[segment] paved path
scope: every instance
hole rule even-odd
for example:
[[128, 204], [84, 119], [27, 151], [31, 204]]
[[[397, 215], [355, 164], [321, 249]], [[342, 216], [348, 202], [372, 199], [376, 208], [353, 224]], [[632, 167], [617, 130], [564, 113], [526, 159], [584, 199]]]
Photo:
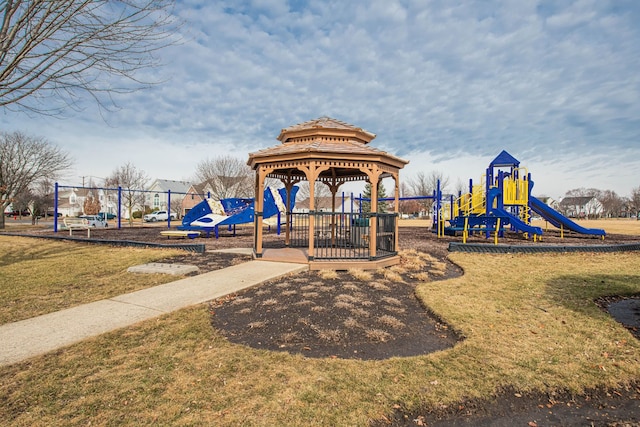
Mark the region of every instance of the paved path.
[[202, 303], [258, 284], [291, 273], [308, 270], [308, 265], [253, 260], [227, 268], [189, 277], [165, 284], [110, 298], [21, 321], [0, 326], [0, 365], [8, 365], [67, 346], [93, 336], [124, 327], [189, 306]]

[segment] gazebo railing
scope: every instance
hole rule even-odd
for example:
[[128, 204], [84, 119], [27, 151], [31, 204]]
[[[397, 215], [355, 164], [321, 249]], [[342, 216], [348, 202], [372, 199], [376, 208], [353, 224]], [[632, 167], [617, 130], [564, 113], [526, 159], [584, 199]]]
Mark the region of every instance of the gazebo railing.
[[292, 222], [290, 233], [290, 247], [309, 248], [309, 216], [314, 215], [314, 260], [359, 259], [370, 259], [369, 241], [370, 237], [370, 224], [372, 220], [377, 221], [376, 246], [376, 259], [396, 255], [395, 238], [397, 215], [381, 213], [374, 214], [368, 213], [313, 212], [309, 213], [295, 213], [291, 214]]
[[301, 248], [308, 247], [309, 237], [309, 213], [292, 213], [290, 217], [291, 218], [290, 233], [290, 247]]

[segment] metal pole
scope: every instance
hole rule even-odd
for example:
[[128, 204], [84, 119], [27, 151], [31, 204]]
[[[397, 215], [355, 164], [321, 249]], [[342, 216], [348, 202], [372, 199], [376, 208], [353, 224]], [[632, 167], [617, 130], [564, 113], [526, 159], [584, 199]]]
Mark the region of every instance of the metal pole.
[[121, 215], [122, 211], [121, 207], [122, 203], [122, 187], [120, 186], [118, 186], [118, 210], [117, 214], [118, 218], [118, 229], [121, 229]]
[[168, 216], [167, 223], [167, 227], [170, 228], [171, 224], [171, 191], [170, 188], [167, 192], [168, 196], [167, 201], [167, 212]]
[[279, 210], [277, 213], [277, 235], [280, 235], [281, 233], [281, 213]]
[[54, 233], [57, 233], [58, 229], [58, 214], [57, 216], [58, 210], [58, 204], [59, 190], [59, 186], [58, 182], [55, 182], [54, 187]]
[[437, 218], [436, 221], [440, 221], [441, 218], [439, 218], [441, 206], [441, 192], [440, 181], [438, 178], [436, 185], [436, 195], [435, 193], [436, 199], [436, 213], [435, 217]]

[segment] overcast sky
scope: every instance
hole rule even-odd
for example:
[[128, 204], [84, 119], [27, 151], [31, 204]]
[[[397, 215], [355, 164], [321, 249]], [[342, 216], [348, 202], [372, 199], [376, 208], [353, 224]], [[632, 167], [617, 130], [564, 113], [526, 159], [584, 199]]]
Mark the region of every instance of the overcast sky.
[[371, 145], [411, 161], [400, 175], [406, 181], [418, 172], [441, 171], [452, 183], [479, 180], [489, 162], [504, 148], [533, 173], [534, 195], [560, 197], [568, 190], [580, 187], [610, 189], [625, 197], [640, 184], [640, 3], [636, 0], [460, 1], [448, 0], [378, 1], [180, 0], [175, 13], [185, 22], [181, 30], [183, 42], [160, 52], [166, 66], [154, 71], [154, 77], [167, 82], [150, 89], [116, 97], [119, 111], [102, 112], [87, 99], [82, 112], [70, 111], [64, 119], [5, 112], [0, 117], [2, 129], [42, 136], [69, 152], [76, 163], [63, 184], [75, 184], [89, 177], [105, 177], [128, 160], [151, 178], [189, 180], [199, 160], [230, 154], [246, 160], [251, 152], [280, 143], [275, 139], [282, 128], [326, 115], [360, 127], [378, 135]]

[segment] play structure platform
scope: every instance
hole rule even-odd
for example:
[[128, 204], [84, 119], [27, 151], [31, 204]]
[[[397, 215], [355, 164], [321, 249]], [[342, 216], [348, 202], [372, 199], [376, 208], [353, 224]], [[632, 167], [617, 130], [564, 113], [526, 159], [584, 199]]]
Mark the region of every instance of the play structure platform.
[[567, 231], [604, 238], [606, 234], [604, 230], [583, 227], [530, 194], [534, 184], [525, 168], [520, 167], [520, 162], [504, 150], [490, 163], [480, 184], [475, 184], [470, 180], [469, 191], [448, 202], [437, 200], [434, 227], [439, 237], [446, 235], [462, 235], [464, 244], [471, 234], [483, 234], [487, 238], [493, 237], [495, 244], [505, 231], [514, 231], [533, 241], [541, 240], [544, 230], [531, 224], [532, 213], [535, 213], [560, 230], [562, 236]]

